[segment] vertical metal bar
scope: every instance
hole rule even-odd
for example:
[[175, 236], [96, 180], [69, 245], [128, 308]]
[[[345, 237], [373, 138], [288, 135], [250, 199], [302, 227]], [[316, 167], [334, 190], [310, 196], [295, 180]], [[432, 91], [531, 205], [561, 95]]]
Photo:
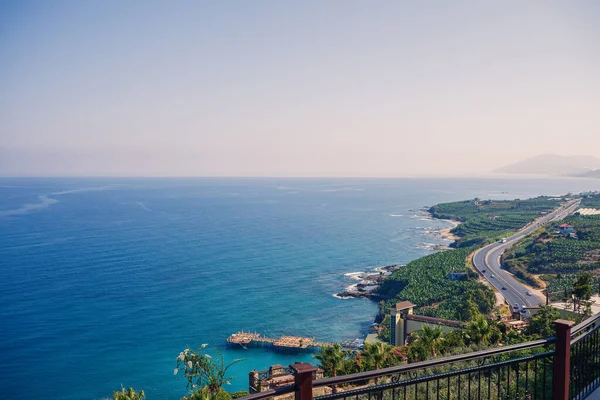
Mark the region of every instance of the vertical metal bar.
[[546, 391], [547, 393], [546, 384], [546, 368], [547, 360], [545, 357], [543, 360], [542, 358], [543, 370], [543, 389], [542, 393], [543, 395], [542, 399], [545, 400], [546, 398]]
[[583, 350], [582, 352], [582, 347], [583, 341], [579, 341], [574, 347], [575, 355], [573, 364], [570, 361], [570, 365], [573, 365], [573, 372], [571, 373], [574, 383], [574, 390], [573, 395], [578, 398], [581, 388], [581, 376], [582, 368], [581, 361]]
[[481, 370], [480, 368], [478, 375], [478, 399], [480, 400], [481, 398]]
[[529, 379], [528, 380], [529, 370], [529, 360], [527, 360], [526, 363], [525, 368], [526, 366], [525, 375], [525, 395], [527, 395], [529, 391], [528, 385]]
[[426, 381], [426, 400], [429, 400], [429, 381]]
[[578, 349], [579, 353], [578, 362], [575, 364], [578, 366], [577, 377], [576, 396], [583, 398], [582, 394], [585, 384], [585, 361], [584, 359], [586, 354], [585, 351], [586, 339], [582, 339], [578, 344]]
[[579, 355], [577, 364], [578, 364], [577, 385], [576, 396], [583, 398], [582, 392], [583, 392], [585, 385], [585, 375], [586, 371], [585, 366], [586, 344], [587, 338], [585, 338], [576, 344], [580, 345], [579, 350], [580, 354]]
[[537, 377], [538, 373], [537, 364], [537, 357], [534, 361], [534, 397], [533, 395], [534, 400], [537, 400], [537, 384], [538, 382]]
[[489, 369], [488, 380], [488, 397], [486, 398], [490, 399], [491, 397], [491, 389], [492, 373], [492, 369]]
[[501, 390], [500, 392], [501, 386], [500, 387], [501, 377], [502, 367], [499, 367], [498, 370], [497, 388], [497, 398], [500, 399], [501, 399], [501, 394], [500, 396]]
[[462, 399], [461, 398], [461, 389], [460, 380], [461, 376], [459, 373], [457, 377], [458, 382], [457, 386], [458, 394], [458, 400]]
[[438, 377], [437, 382], [437, 391], [436, 389], [437, 396], [437, 400], [439, 400], [440, 392], [440, 380]]
[[[595, 338], [594, 361], [595, 365], [596, 365], [600, 364], [600, 347], [599, 343], [600, 337], [600, 331], [598, 328], [595, 332], [594, 337]], [[593, 382], [595, 385], [596, 381], [600, 378], [600, 369], [596, 369], [596, 373], [594, 376]]]
[[507, 399], [510, 399], [510, 376], [511, 366], [509, 363], [507, 366], [507, 383], [506, 381], [507, 386], [506, 387]]
[[519, 363], [518, 361], [515, 365], [516, 368], [515, 369], [516, 376], [515, 381], [516, 390], [515, 391], [515, 398], [518, 398], [519, 392]]
[[467, 376], [468, 382], [468, 400], [472, 399], [471, 398], [471, 373], [469, 372]]
[[403, 387], [404, 399], [405, 400], [407, 399], [407, 387], [406, 383]]
[[447, 393], [447, 399], [450, 400], [450, 376], [448, 376]]

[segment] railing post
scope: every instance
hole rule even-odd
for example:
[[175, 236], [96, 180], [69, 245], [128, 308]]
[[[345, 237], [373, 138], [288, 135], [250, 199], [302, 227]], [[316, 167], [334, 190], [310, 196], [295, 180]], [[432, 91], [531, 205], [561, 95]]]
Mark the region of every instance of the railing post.
[[294, 364], [290, 365], [290, 368], [294, 370], [295, 382], [295, 400], [312, 400], [313, 395], [312, 390], [313, 373], [318, 369], [309, 363], [303, 362], [297, 362]]
[[553, 400], [569, 400], [570, 365], [570, 342], [571, 328], [575, 323], [571, 321], [563, 320], [556, 320], [554, 322], [557, 341], [555, 347], [556, 351], [553, 364]]

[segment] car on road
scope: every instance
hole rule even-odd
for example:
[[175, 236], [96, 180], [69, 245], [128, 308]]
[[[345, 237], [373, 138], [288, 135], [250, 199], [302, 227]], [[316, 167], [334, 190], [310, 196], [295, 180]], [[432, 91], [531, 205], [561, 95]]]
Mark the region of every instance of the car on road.
[[492, 278], [496, 278], [497, 277], [493, 274], [492, 273], [490, 277]]
[[526, 294], [528, 296], [532, 296], [532, 292], [531, 291], [527, 291]]
[[506, 290], [508, 289], [504, 286], [500, 289], [505, 290]]

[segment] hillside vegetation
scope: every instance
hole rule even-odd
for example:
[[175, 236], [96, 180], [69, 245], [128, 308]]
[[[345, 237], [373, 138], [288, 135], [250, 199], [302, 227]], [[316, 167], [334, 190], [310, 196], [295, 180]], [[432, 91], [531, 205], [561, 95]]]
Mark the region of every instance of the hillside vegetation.
[[[588, 216], [581, 216], [575, 215], [535, 231], [524, 240], [505, 253], [503, 260], [507, 268], [514, 273], [519, 271], [537, 274], [562, 273], [572, 273], [587, 270], [594, 270], [600, 268], [600, 215]], [[566, 223], [574, 227], [574, 236], [563, 233], [559, 233], [558, 224]]]
[[[443, 251], [420, 258], [395, 271], [391, 276], [387, 278], [378, 290], [379, 294], [389, 299], [385, 303], [386, 309], [391, 305], [404, 300], [410, 301], [416, 305], [415, 313], [435, 317], [464, 321], [468, 321], [476, 313], [488, 314], [494, 307], [495, 299], [493, 291], [484, 285], [476, 281], [477, 274], [469, 270], [466, 265], [467, 257], [475, 248], [463, 248]], [[451, 280], [449, 276], [451, 272], [465, 272], [466, 275], [463, 280]]]
[[584, 208], [593, 208], [600, 209], [600, 193], [587, 193], [582, 195], [581, 207]]
[[441, 203], [428, 209], [434, 218], [458, 220], [463, 223], [450, 231], [461, 238], [453, 245], [459, 247], [480, 246], [486, 243], [511, 234], [538, 217], [555, 209], [564, 198], [542, 196], [531, 199], [521, 200], [505, 200], [501, 201], [491, 200], [482, 200], [478, 199], [448, 203]]

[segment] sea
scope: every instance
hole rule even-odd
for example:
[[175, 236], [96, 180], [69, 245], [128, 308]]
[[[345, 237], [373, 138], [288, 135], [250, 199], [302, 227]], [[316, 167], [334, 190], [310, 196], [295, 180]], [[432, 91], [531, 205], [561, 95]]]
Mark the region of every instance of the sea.
[[220, 351], [226, 363], [243, 358], [228, 371], [234, 377], [227, 391], [247, 389], [249, 370], [312, 360], [310, 354], [282, 354], [263, 349], [227, 348], [226, 337], [240, 330], [276, 337], [283, 334], [310, 337], [325, 342], [364, 338], [377, 313], [376, 303], [365, 299], [341, 299], [334, 295], [355, 282], [352, 273], [367, 271], [382, 265], [403, 264], [432, 252], [436, 245], [450, 243], [438, 234], [449, 223], [428, 218], [423, 209], [436, 203], [475, 198], [511, 199], [600, 189], [600, 180], [583, 179], [430, 178], [376, 179], [97, 178], [0, 178], [0, 397], [4, 399], [106, 399], [122, 386], [145, 390], [148, 399], [178, 399], [187, 393], [185, 378], [174, 374], [176, 356], [184, 349], [210, 345], [204, 349], [215, 358]]

